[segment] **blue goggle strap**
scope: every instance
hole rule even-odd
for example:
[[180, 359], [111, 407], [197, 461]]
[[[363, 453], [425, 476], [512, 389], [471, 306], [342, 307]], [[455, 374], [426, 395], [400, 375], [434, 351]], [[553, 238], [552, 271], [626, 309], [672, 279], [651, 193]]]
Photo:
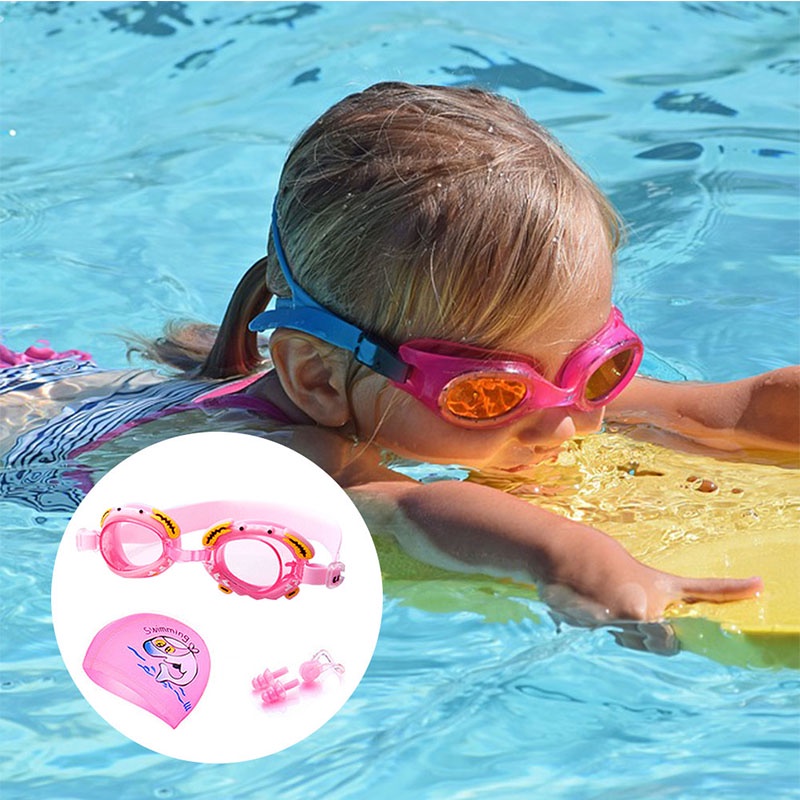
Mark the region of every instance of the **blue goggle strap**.
[[305, 332], [333, 345], [352, 352], [357, 361], [392, 380], [402, 384], [407, 378], [411, 368], [385, 345], [372, 338], [363, 330], [339, 317], [321, 305], [299, 286], [292, 276], [281, 240], [277, 222], [277, 208], [273, 205], [272, 218], [272, 236], [277, 258], [285, 279], [292, 293], [291, 298], [277, 298], [274, 310], [262, 312], [249, 322], [248, 328], [252, 331], [262, 331], [281, 327]]

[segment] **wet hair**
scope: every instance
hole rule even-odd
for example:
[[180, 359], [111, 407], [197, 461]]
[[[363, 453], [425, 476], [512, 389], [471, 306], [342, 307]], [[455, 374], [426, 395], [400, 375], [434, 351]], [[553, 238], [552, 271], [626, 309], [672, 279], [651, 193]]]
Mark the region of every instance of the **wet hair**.
[[[501, 349], [520, 334], [541, 328], [565, 303], [578, 279], [594, 274], [599, 246], [614, 252], [622, 227], [605, 196], [544, 128], [508, 99], [478, 89], [380, 83], [335, 104], [302, 134], [285, 161], [276, 201], [281, 236], [295, 279], [319, 302], [350, 321], [396, 345], [415, 337], [431, 337]], [[271, 294], [289, 295], [270, 241], [264, 284], [263, 263], [249, 271], [237, 288], [215, 342], [199, 373], [211, 378], [252, 371], [261, 361], [254, 335], [246, 330], [247, 321], [264, 307]]]

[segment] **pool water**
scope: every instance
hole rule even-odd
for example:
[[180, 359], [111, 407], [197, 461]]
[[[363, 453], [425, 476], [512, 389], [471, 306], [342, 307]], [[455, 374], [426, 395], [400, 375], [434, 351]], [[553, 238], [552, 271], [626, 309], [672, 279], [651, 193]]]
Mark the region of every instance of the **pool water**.
[[[127, 365], [120, 329], [154, 335], [172, 317], [218, 321], [237, 277], [263, 252], [271, 198], [287, 148], [303, 127], [344, 94], [380, 80], [479, 85], [502, 91], [551, 128], [608, 193], [628, 222], [627, 245], [619, 260], [616, 300], [649, 349], [645, 371], [661, 377], [719, 380], [800, 362], [798, 249], [799, 173], [800, 7], [786, 3], [45, 3], [0, 4], [2, 57], [0, 140], [3, 177], [0, 217], [2, 333], [5, 344], [19, 350], [41, 337], [57, 348], [86, 348], [107, 368]], [[509, 612], [495, 587], [444, 611], [388, 584], [380, 640], [365, 679], [340, 714], [305, 742], [259, 762], [211, 766], [171, 760], [134, 745], [107, 725], [84, 701], [61, 663], [50, 619], [50, 579], [56, 548], [69, 516], [3, 502], [2, 765], [3, 798], [21, 798], [385, 798], [783, 798], [800, 797], [800, 676], [795, 670], [731, 667], [685, 650], [669, 658], [622, 648], [609, 633], [555, 626], [542, 603], [520, 591]]]

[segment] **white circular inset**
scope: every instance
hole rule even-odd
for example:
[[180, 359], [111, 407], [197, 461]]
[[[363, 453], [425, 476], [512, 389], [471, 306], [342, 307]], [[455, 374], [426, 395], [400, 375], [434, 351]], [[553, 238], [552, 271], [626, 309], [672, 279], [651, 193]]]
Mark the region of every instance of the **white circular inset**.
[[[375, 649], [382, 613], [382, 586], [377, 556], [367, 526], [346, 493], [324, 472], [306, 458], [275, 442], [244, 434], [211, 432], [175, 437], [143, 449], [109, 471], [82, 501], [67, 527], [56, 558], [52, 588], [53, 623], [62, 656], [76, 685], [99, 714], [125, 736], [161, 754], [196, 762], [225, 763], [260, 758], [288, 747], [316, 731], [341, 708], [361, 680]], [[252, 679], [287, 668], [263, 689], [273, 702], [264, 703]], [[167, 710], [170, 703], [180, 703], [180, 713]], [[209, 681], [198, 698], [200, 677]]]

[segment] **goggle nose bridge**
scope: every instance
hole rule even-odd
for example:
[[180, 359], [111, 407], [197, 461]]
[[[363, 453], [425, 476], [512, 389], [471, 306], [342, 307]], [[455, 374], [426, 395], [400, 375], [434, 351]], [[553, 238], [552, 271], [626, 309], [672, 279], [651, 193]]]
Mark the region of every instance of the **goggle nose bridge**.
[[210, 561], [210, 550], [206, 549], [198, 550], [180, 550], [172, 553], [173, 560], [181, 562], [206, 562]]

